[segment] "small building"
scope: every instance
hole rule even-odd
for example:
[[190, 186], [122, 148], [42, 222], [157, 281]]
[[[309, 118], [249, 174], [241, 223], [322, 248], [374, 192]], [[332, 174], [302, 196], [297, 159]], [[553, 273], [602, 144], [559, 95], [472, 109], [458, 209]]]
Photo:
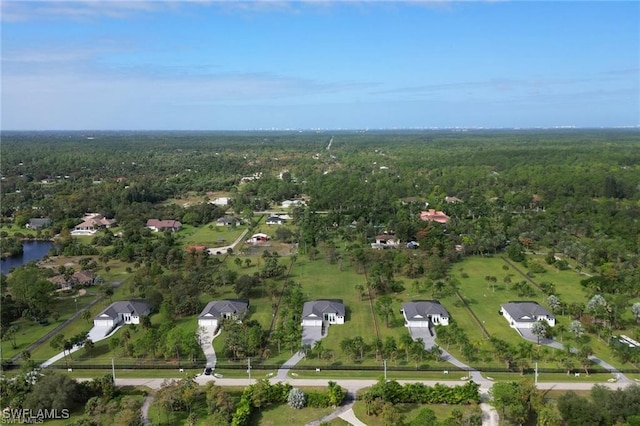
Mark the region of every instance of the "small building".
[[198, 325], [205, 327], [217, 327], [222, 320], [228, 319], [235, 320], [240, 320], [245, 317], [249, 307], [249, 301], [240, 299], [228, 299], [224, 300], [212, 301], [208, 303], [198, 317]]
[[229, 197], [218, 197], [214, 199], [209, 201], [208, 203], [211, 204], [218, 206], [226, 206], [230, 204], [231, 200]]
[[52, 222], [50, 218], [31, 218], [25, 226], [26, 228], [36, 230], [46, 228], [50, 226], [51, 226]]
[[148, 316], [150, 313], [150, 306], [145, 300], [130, 300], [128, 301], [119, 301], [113, 303], [95, 317], [94, 318], [94, 327], [114, 328], [123, 323], [126, 324], [139, 324], [141, 316]]
[[203, 245], [192, 245], [186, 247], [186, 252], [191, 253], [198, 253], [205, 252], [207, 248]]
[[287, 221], [283, 218], [278, 216], [270, 216], [266, 221], [265, 223], [268, 225], [282, 225]]
[[302, 326], [322, 326], [328, 324], [344, 324], [346, 311], [342, 300], [338, 299], [322, 299], [304, 303], [302, 315]]
[[429, 210], [421, 212], [420, 217], [421, 221], [428, 221], [446, 224], [450, 219], [444, 212], [433, 209], [429, 209]]
[[504, 317], [512, 328], [531, 328], [536, 322], [544, 320], [552, 327], [555, 326], [556, 321], [556, 317], [536, 302], [532, 301], [511, 301], [501, 305], [501, 309], [499, 313], [504, 316]]
[[395, 248], [400, 246], [400, 240], [393, 235], [386, 234], [382, 234], [375, 237], [375, 243], [371, 243], [371, 247], [380, 249], [391, 248]]
[[246, 239], [246, 243], [251, 244], [257, 244], [266, 243], [269, 239], [270, 237], [266, 234], [262, 233], [258, 233], [253, 235], [247, 240]]
[[301, 199], [295, 199], [293, 200], [286, 200], [281, 203], [281, 207], [284, 208], [289, 208], [297, 206], [301, 206], [306, 205], [306, 201]]
[[222, 217], [216, 220], [216, 226], [236, 226], [241, 224], [242, 223], [241, 219], [233, 217]]
[[163, 232], [167, 231], [171, 232], [175, 232], [180, 230], [182, 226], [181, 222], [174, 220], [167, 220], [149, 219], [146, 224], [146, 228], [148, 228], [155, 232]]
[[449, 324], [449, 320], [450, 316], [448, 312], [438, 301], [432, 300], [417, 300], [403, 303], [401, 311], [404, 317], [406, 327], [425, 328], [430, 328], [434, 325], [441, 325], [445, 326]]

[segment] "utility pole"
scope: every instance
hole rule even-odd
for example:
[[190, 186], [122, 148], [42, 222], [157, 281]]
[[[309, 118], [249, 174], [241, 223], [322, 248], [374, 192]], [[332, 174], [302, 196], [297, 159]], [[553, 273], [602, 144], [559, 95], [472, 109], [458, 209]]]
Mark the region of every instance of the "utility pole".
[[535, 387], [537, 388], [538, 380], [538, 362], [536, 362], [535, 365], [534, 382]]
[[386, 359], [383, 359], [384, 371], [384, 377], [385, 383], [387, 380], [387, 363]]
[[76, 313], [78, 313], [78, 311], [77, 298], [74, 298], [75, 305], [76, 309]]
[[112, 356], [112, 374], [114, 386], [115, 386], [116, 381], [115, 368], [114, 359]]
[[251, 385], [251, 369], [250, 358], [248, 358], [248, 368], [247, 372], [248, 370], [249, 380], [249, 385]]

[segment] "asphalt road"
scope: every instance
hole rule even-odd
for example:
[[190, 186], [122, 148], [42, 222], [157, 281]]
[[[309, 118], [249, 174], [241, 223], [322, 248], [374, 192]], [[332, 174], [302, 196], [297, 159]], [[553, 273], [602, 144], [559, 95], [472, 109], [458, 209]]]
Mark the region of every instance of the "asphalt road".
[[[355, 392], [363, 388], [371, 386], [377, 383], [377, 380], [367, 379], [290, 379], [278, 381], [286, 382], [296, 387], [320, 387], [327, 386], [329, 381], [334, 381], [350, 392]], [[543, 390], [555, 389], [556, 390], [590, 390], [596, 383], [611, 389], [624, 388], [632, 383], [560, 382], [538, 382], [537, 388]], [[212, 376], [205, 376], [201, 375], [196, 377], [196, 382], [203, 385], [210, 381], [215, 381], [216, 385], [242, 387], [255, 383], [257, 379], [252, 379], [250, 383], [248, 378], [216, 378]], [[144, 378], [137, 379], [133, 378], [118, 378], [116, 373], [116, 382], [117, 386], [146, 386], [152, 389], [159, 389], [166, 379]], [[450, 386], [463, 385], [465, 381], [415, 380], [397, 380], [401, 384], [420, 382], [432, 386], [438, 383]], [[80, 380], [93, 380], [91, 379], [77, 379]], [[176, 377], [177, 381], [182, 377]]]

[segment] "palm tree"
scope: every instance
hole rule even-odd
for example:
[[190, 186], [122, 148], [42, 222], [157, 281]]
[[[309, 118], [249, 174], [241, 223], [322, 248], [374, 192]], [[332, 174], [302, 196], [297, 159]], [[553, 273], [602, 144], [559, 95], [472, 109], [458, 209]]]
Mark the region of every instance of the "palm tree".
[[412, 343], [413, 345], [413, 340], [410, 334], [402, 334], [399, 340], [399, 348], [405, 351], [406, 361], [407, 362], [409, 362], [409, 354]]
[[361, 336], [355, 336], [352, 340], [352, 345], [354, 352], [355, 352], [359, 353], [361, 362], [363, 360], [365, 345], [366, 347], [364, 340]]
[[302, 356], [306, 357], [307, 355], [311, 350], [311, 345], [303, 343], [302, 343], [299, 348], [298, 351]]
[[317, 341], [313, 347], [313, 352], [317, 354], [319, 361], [322, 357], [322, 353], [323, 355], [324, 349], [323, 343], [320, 339], [319, 341]]

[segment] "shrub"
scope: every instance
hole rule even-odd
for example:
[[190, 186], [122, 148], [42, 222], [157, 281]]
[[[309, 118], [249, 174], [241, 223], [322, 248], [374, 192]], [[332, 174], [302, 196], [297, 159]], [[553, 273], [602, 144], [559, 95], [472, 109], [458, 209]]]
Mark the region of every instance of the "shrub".
[[317, 408], [323, 408], [330, 407], [331, 403], [329, 395], [325, 393], [315, 392], [308, 392], [306, 396], [306, 405], [310, 407]]
[[304, 392], [297, 388], [292, 388], [288, 395], [287, 402], [290, 407], [296, 409], [301, 409], [305, 406], [306, 402], [306, 398]]

